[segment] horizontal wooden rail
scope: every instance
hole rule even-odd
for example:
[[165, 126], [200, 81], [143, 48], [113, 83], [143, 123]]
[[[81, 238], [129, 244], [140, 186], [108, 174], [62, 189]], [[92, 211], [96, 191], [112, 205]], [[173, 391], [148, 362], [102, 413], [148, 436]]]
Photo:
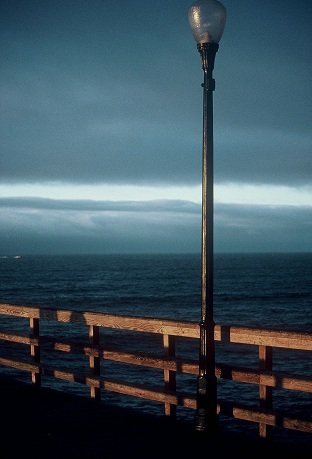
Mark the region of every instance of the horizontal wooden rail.
[[225, 401], [219, 401], [219, 413], [238, 419], [258, 423], [263, 423], [275, 427], [280, 427], [293, 430], [297, 430], [308, 433], [312, 433], [312, 422], [308, 420], [299, 420], [282, 414], [267, 410], [262, 410], [256, 407], [249, 407]]
[[[196, 399], [193, 395], [179, 394], [176, 390], [175, 373], [198, 374], [198, 360], [178, 358], [175, 353], [175, 338], [199, 339], [199, 325], [193, 322], [89, 312], [0, 304], [0, 314], [28, 319], [29, 335], [4, 330], [0, 331], [0, 340], [28, 346], [30, 350], [29, 362], [4, 357], [0, 357], [0, 365], [31, 373], [33, 383], [40, 386], [41, 376], [48, 376], [69, 381], [79, 382], [90, 386], [91, 397], [100, 398], [100, 389], [147, 399], [164, 403], [167, 415], [175, 414], [175, 406], [179, 405], [190, 408], [196, 408]], [[214, 339], [223, 343], [257, 346], [259, 350], [259, 367], [255, 369], [221, 364], [216, 364], [216, 377], [230, 380], [259, 385], [260, 407], [254, 408], [219, 401], [219, 412], [228, 416], [258, 423], [260, 435], [265, 436], [269, 433], [268, 426], [279, 426], [308, 432], [312, 432], [312, 422], [286, 417], [272, 410], [272, 388], [284, 389], [312, 393], [312, 378], [308, 376], [272, 371], [272, 348], [280, 348], [307, 351], [312, 351], [312, 334], [304, 332], [272, 330], [260, 328], [223, 325], [215, 325]], [[100, 377], [100, 359], [163, 370], [163, 386], [150, 388]], [[99, 332], [100, 327], [120, 331], [157, 334], [162, 336], [162, 354], [125, 351], [119, 349], [101, 345]], [[84, 343], [44, 336], [39, 333], [39, 325], [42, 321], [56, 321], [68, 324], [82, 324], [88, 328], [89, 341]], [[78, 372], [46, 365], [41, 361], [40, 354], [44, 349], [82, 355], [89, 358], [89, 373]]]
[[[7, 359], [0, 359], [0, 364], [3, 364], [28, 371], [37, 371], [46, 376], [51, 376], [57, 379], [89, 385], [95, 386], [109, 391], [126, 395], [143, 398], [148, 400], [182, 406], [192, 409], [196, 409], [196, 401], [195, 397], [189, 394], [180, 394], [167, 392], [161, 387], [146, 388], [146, 385], [142, 386], [136, 384], [135, 386], [124, 382], [107, 379], [103, 379], [86, 373], [78, 372], [71, 372], [66, 369], [56, 368], [52, 366], [41, 366], [18, 362]], [[312, 432], [312, 422], [307, 420], [299, 420], [285, 415], [277, 414], [272, 411], [262, 410], [256, 407], [250, 407], [233, 403], [226, 401], [219, 401], [218, 406], [218, 413], [238, 419], [258, 423], [264, 423], [271, 426], [277, 426], [294, 430], [310, 433]]]
[[[103, 313], [83, 312], [72, 310], [54, 309], [20, 306], [8, 304], [0, 304], [0, 314], [28, 318], [34, 318], [46, 320], [53, 320], [68, 323], [79, 323], [87, 325], [95, 325], [100, 327], [141, 332], [160, 334], [193, 338], [199, 338], [199, 326], [197, 323], [188, 321], [176, 321], [165, 319], [161, 319], [120, 315], [114, 315]], [[312, 351], [312, 333], [305, 332], [289, 331], [271, 330], [259, 328], [221, 325], [215, 325], [215, 340], [225, 342], [241, 344], [259, 345], [277, 347], [289, 349]]]
[[17, 361], [12, 359], [1, 357], [0, 358], [0, 365], [6, 366], [12, 368], [19, 370], [30, 372], [40, 373], [40, 366], [37, 364], [35, 364], [23, 361]]
[[271, 330], [259, 328], [234, 326], [216, 325], [215, 330], [215, 340], [225, 342], [241, 344], [269, 346], [277, 348], [311, 351], [312, 349], [312, 333], [305, 332], [289, 331]]
[[72, 310], [50, 309], [10, 305], [11, 304], [0, 304], [0, 314], [28, 318], [35, 318], [45, 320], [69, 323], [80, 323], [88, 326], [92, 325], [107, 328], [159, 334], [165, 334], [173, 336], [178, 336], [194, 338], [199, 338], [198, 324], [192, 322], [182, 321], [176, 321], [165, 319], [148, 318], [101, 313], [83, 312]]
[[219, 378], [233, 380], [233, 381], [267, 386], [269, 387], [282, 389], [293, 390], [310, 393], [312, 393], [312, 380], [306, 376], [300, 375], [292, 375], [281, 372], [267, 372], [255, 370], [251, 370], [247, 368], [229, 366], [224, 364], [220, 365], [216, 364], [216, 376]]
[[[122, 363], [138, 365], [165, 370], [197, 375], [198, 373], [198, 362], [194, 360], [174, 358], [161, 356], [157, 354], [136, 353], [122, 352], [117, 350], [100, 347], [94, 348], [87, 345], [54, 340], [54, 339], [41, 336], [40, 341], [42, 346], [49, 344], [53, 350], [70, 353], [82, 354]], [[216, 377], [241, 382], [260, 385], [261, 384], [270, 387], [312, 393], [312, 379], [302, 375], [295, 375], [282, 372], [267, 372], [249, 369], [244, 367], [232, 366], [216, 363]], [[4, 339], [10, 341], [23, 344], [38, 343], [38, 340], [31, 339], [26, 337], [0, 333], [0, 339]]]

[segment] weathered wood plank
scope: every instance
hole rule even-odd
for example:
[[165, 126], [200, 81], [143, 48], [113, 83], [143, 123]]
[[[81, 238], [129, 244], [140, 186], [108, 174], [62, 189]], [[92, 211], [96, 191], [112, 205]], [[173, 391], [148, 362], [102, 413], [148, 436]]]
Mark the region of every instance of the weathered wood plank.
[[[163, 345], [165, 357], [166, 356], [170, 358], [173, 359], [175, 358], [175, 337], [168, 335], [163, 335]], [[165, 390], [170, 391], [176, 391], [176, 372], [170, 369], [164, 368], [164, 376]], [[176, 406], [169, 403], [165, 403], [165, 415], [170, 416], [176, 416]]]
[[[87, 355], [92, 354], [99, 356], [105, 359], [130, 364], [146, 366], [153, 368], [165, 369], [181, 373], [185, 373], [198, 375], [198, 361], [187, 359], [164, 357], [154, 354], [146, 354], [138, 353], [136, 354], [100, 348], [96, 349], [86, 346], [69, 346], [71, 344], [54, 342], [52, 348], [67, 352], [71, 352], [76, 348]], [[312, 378], [302, 375], [292, 374], [288, 374], [281, 372], [269, 372], [254, 370], [248, 368], [231, 366], [224, 364], [216, 364], [216, 376], [219, 378], [229, 379], [234, 381], [268, 386], [274, 388], [293, 390], [312, 393]]]
[[[29, 321], [30, 330], [30, 334], [29, 335], [32, 340], [31, 339], [30, 350], [30, 354], [32, 358], [35, 363], [40, 363], [40, 356], [39, 335], [39, 319], [35, 318], [30, 318]], [[31, 376], [32, 380], [32, 383], [38, 386], [40, 386], [41, 382], [41, 376], [39, 372], [37, 372], [33, 371]], [[34, 344], [33, 338], [34, 339], [38, 340], [38, 344]]]
[[[98, 347], [100, 343], [100, 334], [99, 327], [95, 326], [89, 326], [89, 338], [91, 346], [96, 346], [98, 349]], [[92, 354], [90, 354], [89, 357], [89, 364], [91, 372], [96, 376], [100, 376], [100, 357]], [[91, 398], [98, 400], [100, 400], [101, 396], [101, 392], [99, 388], [91, 384], [90, 388], [90, 392]]]
[[[154, 401], [179, 405], [194, 409], [196, 408], [196, 401], [195, 397], [183, 394], [174, 394], [166, 393], [160, 388], [149, 388], [131, 385], [116, 381], [102, 379], [80, 373], [74, 373], [64, 370], [60, 370], [49, 367], [42, 367], [43, 374], [67, 381], [72, 381], [104, 388], [106, 390], [126, 395], [144, 398]], [[282, 415], [277, 412], [269, 412], [254, 408], [240, 406], [223, 401], [220, 401], [218, 405], [218, 412], [231, 417], [256, 423], [264, 423], [273, 426], [278, 426], [290, 429], [311, 433], [312, 431], [312, 422]], [[19, 366], [14, 365], [15, 368]]]
[[16, 343], [29, 345], [33, 344], [34, 345], [38, 345], [39, 343], [39, 339], [28, 336], [22, 335], [18, 335], [7, 332], [0, 332], [0, 340], [10, 341], [11, 342]]
[[[63, 380], [77, 382], [100, 388], [101, 387], [107, 390], [122, 394], [140, 397], [160, 402], [181, 405], [192, 409], [196, 409], [196, 401], [195, 397], [183, 394], [172, 394], [164, 392], [161, 388], [150, 388], [135, 386], [116, 381], [106, 380], [90, 375], [86, 375], [82, 373], [74, 373], [67, 370], [57, 369], [50, 366], [41, 365], [40, 369], [35, 365], [21, 362], [17, 362], [10, 359], [0, 358], [0, 364], [27, 371], [41, 371], [42, 375], [51, 376]], [[277, 412], [269, 412], [254, 408], [240, 406], [224, 401], [219, 401], [218, 408], [218, 413], [239, 419], [259, 423], [265, 423], [272, 426], [278, 426], [289, 429], [312, 433], [312, 422], [305, 420], [284, 416]]]
[[32, 373], [39, 373], [40, 371], [40, 366], [37, 364], [30, 363], [21, 361], [17, 361], [15, 360], [2, 357], [0, 357], [0, 365], [1, 365]]
[[225, 379], [229, 379], [234, 381], [268, 386], [274, 388], [293, 390], [312, 393], [312, 378], [307, 376], [299, 375], [291, 375], [280, 372], [266, 372], [236, 367], [231, 367], [227, 365], [217, 365], [216, 370], [216, 376], [221, 377]]
[[[264, 346], [259, 346], [259, 367], [260, 371], [265, 371], [272, 372], [272, 358], [273, 356], [272, 351], [272, 347]], [[272, 387], [267, 385], [263, 384], [263, 380], [260, 379], [259, 390], [260, 407], [267, 409], [272, 409]], [[259, 423], [259, 436], [262, 438], [267, 438], [271, 432], [269, 426], [264, 423]]]
[[126, 330], [143, 332], [148, 333], [164, 334], [176, 336], [180, 336], [197, 338], [198, 336], [197, 330], [198, 326], [194, 323], [169, 320], [165, 319], [160, 319], [136, 317], [116, 315], [102, 314], [100, 317], [98, 314], [90, 313], [84, 313], [83, 316], [87, 324], [102, 326], [119, 330]]
[[[46, 320], [54, 320], [67, 323], [76, 322], [110, 328], [171, 335], [176, 336], [182, 336], [192, 338], [199, 338], [199, 324], [187, 321], [176, 321], [165, 319], [161, 319], [107, 314], [103, 313], [83, 312], [71, 310], [53, 309], [5, 304], [0, 304], [0, 314], [11, 315], [19, 317], [38, 318]], [[248, 327], [226, 326], [217, 324], [215, 327], [215, 340], [226, 342], [268, 346], [311, 351], [312, 349], [312, 333], [304, 332], [271, 330], [265, 329]]]
[[299, 350], [312, 351], [312, 333], [305, 332], [287, 331], [272, 330], [268, 329], [245, 327], [215, 325], [215, 340], [224, 342], [266, 346], [277, 347]]
[[71, 372], [65, 369], [57, 369], [50, 366], [42, 366], [42, 374], [67, 381], [80, 383], [90, 385], [110, 391], [122, 394], [146, 399], [163, 403], [168, 403], [176, 405], [179, 405], [195, 409], [196, 403], [196, 398], [186, 394], [171, 393], [170, 391], [164, 391], [162, 386], [156, 386], [151, 387], [136, 385], [132, 385], [119, 381], [101, 378], [91, 375], [83, 373]]
[[264, 423], [271, 426], [275, 427], [280, 427], [287, 428], [293, 430], [298, 430], [303, 432], [312, 433], [312, 422], [307, 420], [299, 419], [286, 416], [278, 412], [263, 411], [260, 409], [237, 405], [226, 401], [219, 401], [219, 413], [239, 419], [248, 421], [256, 423]]
[[[88, 356], [92, 355], [96, 357], [100, 357], [109, 360], [161, 369], [197, 375], [198, 373], [198, 362], [194, 360], [174, 359], [153, 354], [147, 354], [139, 353], [135, 354], [126, 352], [104, 349], [101, 347], [94, 348], [90, 346], [75, 344], [64, 341], [60, 342], [50, 338], [40, 337], [40, 341], [42, 345], [50, 345], [52, 349], [64, 352], [82, 353]], [[312, 393], [312, 379], [307, 376], [294, 374], [288, 374], [280, 372], [264, 372], [241, 367], [230, 366], [225, 364], [216, 364], [216, 377], [241, 382], [255, 384], [260, 384], [274, 388], [278, 388]], [[38, 340], [27, 337], [5, 333], [0, 335], [0, 339], [25, 344], [33, 343], [38, 345]]]
[[81, 323], [88, 325], [110, 328], [118, 330], [129, 330], [149, 333], [166, 334], [176, 336], [181, 336], [193, 338], [198, 338], [198, 324], [186, 321], [177, 321], [166, 319], [159, 319], [153, 318], [118, 315], [114, 315], [103, 313], [84, 312], [71, 310], [40, 308], [28, 306], [21, 306], [6, 304], [0, 304], [0, 314], [9, 315], [20, 317], [36, 318], [46, 320], [52, 320], [67, 323]]
[[132, 386], [123, 383], [106, 380], [102, 382], [102, 387], [107, 390], [127, 395], [133, 396], [163, 403], [166, 403], [183, 406], [189, 408], [195, 409], [196, 405], [196, 398], [183, 394], [172, 394], [164, 392], [162, 388], [156, 389], [151, 389], [144, 387], [136, 386]]
[[[43, 344], [49, 343], [54, 350], [65, 352], [73, 352], [77, 353], [81, 352], [89, 356], [101, 357], [109, 360], [161, 369], [197, 375], [198, 371], [198, 365], [197, 361], [177, 359], [165, 358], [158, 355], [136, 354], [99, 348], [97, 349], [88, 346], [55, 341], [49, 338], [40, 337]], [[263, 372], [240, 367], [230, 366], [223, 364], [222, 365], [216, 364], [216, 376], [219, 378], [229, 379], [235, 381], [254, 384], [260, 384], [271, 387], [312, 393], [312, 378], [302, 375], [288, 374], [280, 372]], [[12, 335], [6, 333], [4, 339], [14, 342], [26, 344], [30, 344], [33, 339], [24, 336]], [[34, 340], [34, 345], [37, 344], [39, 340]], [[0, 339], [4, 336], [1, 333]]]

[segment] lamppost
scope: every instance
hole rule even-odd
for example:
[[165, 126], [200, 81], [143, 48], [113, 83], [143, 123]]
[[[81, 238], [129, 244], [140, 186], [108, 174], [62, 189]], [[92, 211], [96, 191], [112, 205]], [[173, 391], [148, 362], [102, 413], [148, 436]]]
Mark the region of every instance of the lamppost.
[[202, 240], [201, 263], [201, 310], [200, 331], [199, 368], [197, 391], [197, 407], [195, 421], [195, 430], [212, 432], [216, 430], [218, 421], [217, 408], [217, 382], [215, 374], [215, 354], [213, 304], [213, 92], [215, 88], [215, 81], [213, 77], [213, 72], [215, 57], [226, 22], [226, 8], [217, 0], [200, 0], [191, 5], [188, 14], [189, 21], [202, 61], [202, 68], [204, 73], [203, 92], [203, 130], [202, 173]]

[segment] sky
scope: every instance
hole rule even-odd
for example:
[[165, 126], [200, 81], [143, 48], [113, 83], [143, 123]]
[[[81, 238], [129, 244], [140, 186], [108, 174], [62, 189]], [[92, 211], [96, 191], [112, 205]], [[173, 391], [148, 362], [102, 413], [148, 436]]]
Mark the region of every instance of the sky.
[[[192, 1], [178, 0], [35, 0], [0, 0], [0, 46], [1, 60], [0, 83], [1, 150], [0, 155], [0, 255], [79, 253], [165, 253], [201, 252], [202, 73], [200, 58], [188, 24], [187, 13]], [[312, 250], [312, 128], [311, 36], [312, 4], [310, 0], [262, 0], [223, 0], [227, 13], [227, 22], [215, 63], [216, 90], [214, 94], [214, 246], [215, 252], [299, 252]]]

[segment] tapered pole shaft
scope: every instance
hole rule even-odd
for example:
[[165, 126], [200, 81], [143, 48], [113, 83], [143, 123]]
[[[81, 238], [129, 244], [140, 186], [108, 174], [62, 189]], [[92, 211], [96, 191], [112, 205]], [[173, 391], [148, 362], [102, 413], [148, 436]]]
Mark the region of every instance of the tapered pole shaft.
[[203, 141], [202, 164], [202, 241], [201, 264], [201, 310], [200, 331], [199, 368], [197, 394], [197, 408], [195, 422], [196, 430], [201, 431], [214, 432], [217, 427], [218, 418], [217, 413], [217, 382], [215, 374], [215, 355], [213, 297], [214, 271], [213, 260], [214, 256], [213, 249], [213, 218], [214, 208], [213, 185], [213, 92], [215, 88], [215, 82], [212, 76], [215, 56], [219, 45], [212, 43], [198, 44], [198, 49], [201, 55], [204, 74], [203, 91]]

